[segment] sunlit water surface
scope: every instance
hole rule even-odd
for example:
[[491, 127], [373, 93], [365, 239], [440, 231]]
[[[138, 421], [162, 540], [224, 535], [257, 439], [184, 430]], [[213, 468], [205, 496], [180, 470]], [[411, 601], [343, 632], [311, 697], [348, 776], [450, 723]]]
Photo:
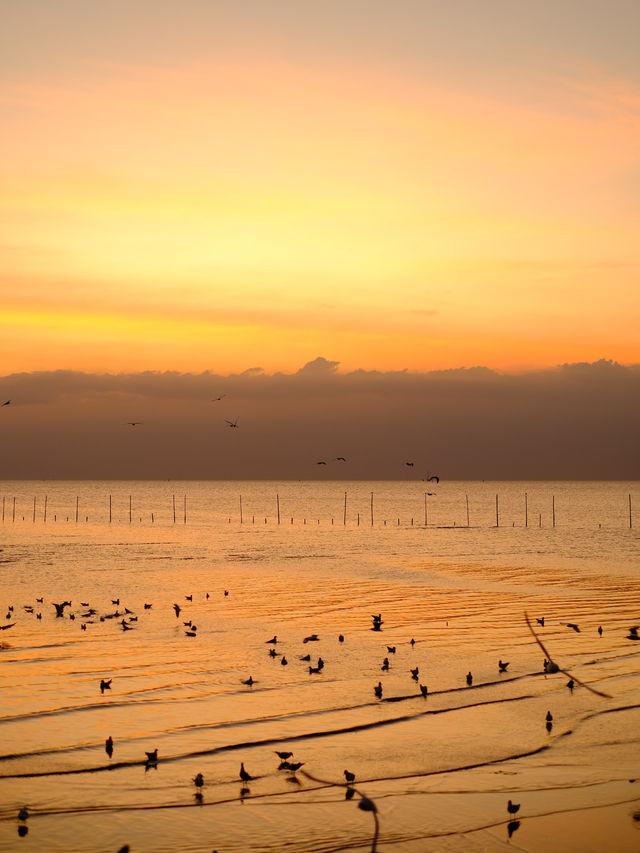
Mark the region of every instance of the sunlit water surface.
[[[376, 849], [380, 851], [636, 851], [640, 849], [640, 644], [628, 639], [630, 625], [640, 625], [639, 539], [633, 511], [640, 506], [638, 483], [426, 483], [4, 482], [2, 488], [0, 625], [0, 692], [0, 849], [34, 851], [171, 851], [324, 853]], [[564, 674], [544, 675], [544, 654], [525, 623], [525, 611], [553, 659], [577, 679], [610, 696], [599, 697]], [[291, 751], [302, 767], [295, 773], [280, 768], [276, 751]], [[357, 807], [363, 795], [374, 802], [377, 814]], [[507, 812], [507, 800], [521, 804], [515, 820]], [[354, 793], [345, 784], [345, 769], [355, 774]], [[53, 602], [72, 601], [57, 618]], [[372, 630], [374, 613], [382, 616], [382, 631]], [[146, 763], [146, 753], [158, 749], [158, 762]], [[240, 781], [241, 761], [253, 779]], [[115, 743], [110, 757], [104, 747], [109, 735]], [[192, 782], [199, 772], [205, 781], [200, 790]], [[498, 673], [498, 660], [510, 662], [506, 672]]]

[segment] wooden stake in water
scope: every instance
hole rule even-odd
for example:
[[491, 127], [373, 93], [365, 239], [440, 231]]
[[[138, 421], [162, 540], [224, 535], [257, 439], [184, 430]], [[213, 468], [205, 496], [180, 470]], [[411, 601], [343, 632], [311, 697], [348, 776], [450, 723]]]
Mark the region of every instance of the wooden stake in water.
[[428, 510], [427, 493], [424, 493], [424, 522], [426, 528], [428, 525]]
[[2, 503], [2, 520], [4, 524], [5, 516], [5, 496], [3, 496]]
[[372, 492], [371, 491], [370, 502], [371, 525], [372, 527], [374, 524], [374, 493]]
[[469, 501], [467, 493], [465, 496], [466, 502], [466, 509], [467, 527], [471, 526], [470, 525], [469, 510]]
[[[630, 492], [628, 496], [629, 512], [629, 527], [631, 530], [632, 526], [632, 503], [631, 496]], [[3, 520], [4, 518], [4, 504], [3, 506]]]
[[239, 500], [240, 520], [240, 524], [244, 523], [243, 522], [243, 511], [242, 500], [242, 496], [240, 493]]
[[552, 525], [555, 529], [556, 524], [555, 505], [555, 496], [552, 496]]
[[131, 525], [132, 521], [132, 498], [130, 494], [129, 499], [129, 522]]
[[526, 491], [525, 494], [525, 527], [528, 527], [528, 495]]
[[33, 520], [32, 518], [33, 523], [35, 523], [36, 513], [36, 498], [34, 495], [33, 504]]
[[43, 522], [46, 523], [47, 517], [47, 507], [48, 497], [49, 496], [45, 495], [44, 503], [43, 518]]
[[346, 526], [347, 512], [347, 493], [345, 490], [344, 497], [344, 504], [343, 521], [343, 525]]
[[184, 498], [184, 522], [183, 522], [186, 526], [187, 520], [187, 496], [185, 493]]
[[75, 519], [76, 523], [78, 522], [79, 506], [79, 498], [77, 495], [76, 500], [76, 515]]
[[496, 512], [496, 527], [499, 527], [499, 497], [497, 493], [496, 496], [495, 500]]
[[173, 522], [175, 525], [176, 521], [176, 510], [175, 495], [174, 493], [172, 497], [173, 499]]
[[112, 522], [112, 496], [110, 493], [109, 498], [109, 524], [113, 523]]
[[16, 499], [14, 495], [13, 500], [13, 505], [12, 518], [12, 522], [15, 522], [15, 517], [16, 503]]
[[280, 512], [280, 507], [279, 496], [277, 493], [276, 497], [277, 503], [277, 522], [279, 526], [281, 521]]

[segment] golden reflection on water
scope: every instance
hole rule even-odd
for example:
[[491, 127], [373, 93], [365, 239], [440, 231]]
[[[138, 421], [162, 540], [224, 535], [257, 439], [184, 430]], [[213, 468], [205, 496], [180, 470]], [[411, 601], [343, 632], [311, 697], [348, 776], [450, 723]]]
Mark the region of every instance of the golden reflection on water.
[[[637, 645], [627, 639], [628, 626], [638, 621], [640, 595], [630, 559], [638, 544], [633, 528], [598, 528], [591, 515], [593, 491], [564, 490], [583, 495], [586, 509], [578, 527], [420, 527], [410, 521], [415, 498], [388, 486], [384, 500], [405, 518], [399, 527], [374, 519], [374, 524], [298, 521], [309, 508], [298, 493], [293, 525], [224, 517], [237, 493], [219, 491], [214, 519], [193, 499], [193, 521], [132, 523], [23, 521], [5, 525], [2, 555], [3, 619], [1, 661], [0, 848], [100, 851], [131, 845], [131, 850], [320, 851], [371, 849], [373, 815], [358, 807], [360, 792], [377, 804], [380, 850], [499, 850], [516, 843], [530, 850], [568, 850], [637, 849], [638, 747], [640, 688]], [[539, 635], [563, 667], [614, 697], [608, 701], [567, 685], [565, 675], [543, 675], [541, 653], [524, 623], [524, 611], [546, 618]], [[81, 501], [94, 515], [108, 491], [87, 485]], [[146, 506], [166, 502], [166, 484], [146, 484]], [[314, 509], [340, 506], [335, 488], [316, 495]], [[291, 751], [300, 771], [279, 769], [278, 751]], [[517, 825], [509, 827], [508, 798], [521, 804]], [[345, 768], [356, 774], [353, 802], [345, 781]], [[254, 504], [263, 508], [269, 488], [262, 484]], [[72, 601], [57, 618], [53, 602]], [[373, 631], [373, 614], [382, 614], [382, 631]], [[146, 753], [158, 749], [158, 762], [146, 763]], [[30, 817], [19, 822], [18, 810], [26, 804]], [[104, 748], [107, 737], [114, 738], [111, 757]], [[503, 503], [516, 505], [515, 487]], [[506, 672], [498, 673], [498, 660], [510, 662]], [[241, 761], [252, 779], [240, 780]], [[360, 485], [362, 503], [373, 489]], [[244, 508], [252, 503], [245, 483]]]

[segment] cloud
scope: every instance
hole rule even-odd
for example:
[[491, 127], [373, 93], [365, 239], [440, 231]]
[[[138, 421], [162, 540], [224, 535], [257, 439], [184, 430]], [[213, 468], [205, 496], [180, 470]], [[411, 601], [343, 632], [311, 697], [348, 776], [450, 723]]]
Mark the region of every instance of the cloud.
[[[259, 367], [236, 374], [157, 372], [106, 374], [59, 371], [14, 374], [0, 378], [0, 396], [13, 402], [0, 410], [0, 433], [4, 447], [4, 478], [309, 479], [320, 477], [351, 479], [406, 479], [406, 459], [415, 461], [411, 476], [420, 480], [430, 469], [449, 479], [640, 479], [637, 437], [640, 433], [640, 365], [622, 365], [610, 360], [571, 364], [516, 375], [502, 374], [482, 366], [426, 372], [357, 370], [340, 374], [338, 362], [318, 356], [293, 373], [266, 373]], [[349, 464], [318, 470], [316, 460], [346, 456]], [[229, 430], [225, 420], [239, 418], [239, 430]], [[134, 430], [126, 425], [131, 420], [144, 422]]]

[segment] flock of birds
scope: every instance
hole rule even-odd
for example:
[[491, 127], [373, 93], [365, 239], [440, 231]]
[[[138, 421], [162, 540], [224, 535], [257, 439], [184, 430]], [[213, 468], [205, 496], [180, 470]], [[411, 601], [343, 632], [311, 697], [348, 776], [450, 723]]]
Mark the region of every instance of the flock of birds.
[[[80, 621], [83, 630], [91, 623], [118, 620], [123, 630], [131, 630], [138, 617], [131, 609], [120, 604], [120, 598], [112, 598], [111, 603], [118, 609], [101, 614], [87, 602], [81, 602], [82, 613], [74, 613], [71, 600], [50, 603], [54, 609], [56, 618], [67, 618]], [[568, 677], [567, 687], [571, 690], [578, 684], [596, 695], [609, 698], [609, 695], [585, 683], [555, 662], [534, 628], [526, 611], [525, 620], [534, 640], [545, 654], [542, 671], [546, 675], [562, 673]], [[296, 774], [304, 765], [303, 761], [293, 760], [293, 751], [275, 751], [279, 761], [276, 771], [286, 771], [288, 782], [300, 784]], [[268, 655], [285, 667], [289, 662], [285, 654], [278, 651], [278, 635], [264, 641], [269, 646]], [[298, 655], [299, 660], [307, 664], [309, 676], [322, 674], [326, 663], [321, 656], [313, 666], [311, 654]], [[241, 761], [238, 777], [241, 784], [240, 797], [250, 794], [249, 783], [256, 779]], [[509, 800], [507, 804], [509, 837], [520, 824], [515, 818], [521, 806]], [[418, 684], [419, 695], [426, 700], [429, 694], [428, 686], [420, 681], [419, 666], [408, 669], [411, 679]], [[353, 771], [345, 769], [346, 798], [351, 799], [357, 791], [353, 785], [357, 776]], [[380, 668], [383, 673], [391, 669], [390, 658], [398, 652], [396, 645], [385, 645], [386, 652]], [[145, 771], [159, 765], [158, 747], [151, 751], [145, 751]], [[196, 801], [202, 802], [202, 790], [205, 784], [204, 774], [200, 772], [191, 780], [196, 789]], [[0, 629], [5, 630], [16, 626], [14, 605], [8, 605], [5, 620], [8, 624], [0, 625]], [[371, 631], [381, 632], [384, 623], [382, 613], [371, 615]], [[186, 636], [197, 637], [197, 628], [191, 619], [182, 622]], [[99, 679], [99, 691], [103, 695], [112, 688], [113, 677]], [[360, 808], [375, 812], [375, 805], [358, 791]], [[105, 750], [109, 758], [113, 756], [115, 745], [114, 738], [110, 734], [105, 743]], [[39, 621], [43, 613], [33, 605], [23, 605], [24, 614], [34, 614]], [[640, 641], [639, 626], [630, 626], [627, 640]], [[381, 680], [372, 688], [376, 700], [383, 700], [383, 685]], [[497, 663], [498, 674], [506, 673], [511, 663], [500, 658]], [[303, 645], [319, 641], [319, 635], [313, 632], [302, 639]], [[25, 806], [19, 812], [20, 825], [25, 827], [29, 809]], [[546, 730], [551, 733], [554, 715], [548, 710], [545, 719]], [[176, 602], [171, 607], [179, 620], [184, 607]], [[577, 623], [567, 622], [564, 626], [577, 633], [582, 631]], [[250, 688], [258, 682], [250, 675], [241, 683]], [[473, 673], [469, 671], [465, 678], [468, 687], [473, 687]], [[545, 617], [535, 619], [538, 628], [545, 628]], [[344, 633], [337, 636], [339, 645], [345, 642]], [[185, 601], [193, 602], [193, 594], [185, 595]], [[145, 601], [144, 610], [150, 610], [153, 604]], [[36, 598], [36, 604], [44, 605], [44, 598]], [[413, 648], [416, 642], [412, 636], [408, 644]], [[599, 626], [596, 632], [602, 637], [603, 627]], [[300, 771], [310, 779], [315, 779], [310, 774]], [[211, 594], [205, 593], [205, 600], [209, 600]], [[224, 590], [224, 597], [229, 596], [229, 590]]]

